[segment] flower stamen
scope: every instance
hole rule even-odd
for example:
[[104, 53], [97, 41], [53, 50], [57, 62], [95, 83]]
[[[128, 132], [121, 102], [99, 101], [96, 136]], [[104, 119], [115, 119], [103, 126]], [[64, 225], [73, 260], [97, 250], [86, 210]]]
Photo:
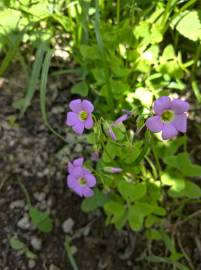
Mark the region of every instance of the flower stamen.
[[86, 111], [82, 111], [79, 113], [79, 117], [81, 121], [85, 121], [87, 119], [87, 115], [88, 116]]
[[173, 120], [174, 116], [174, 112], [170, 110], [167, 110], [163, 112], [161, 116], [161, 120], [165, 122], [169, 122]]
[[80, 186], [85, 186], [87, 183], [85, 179], [84, 178], [80, 178], [79, 181]]

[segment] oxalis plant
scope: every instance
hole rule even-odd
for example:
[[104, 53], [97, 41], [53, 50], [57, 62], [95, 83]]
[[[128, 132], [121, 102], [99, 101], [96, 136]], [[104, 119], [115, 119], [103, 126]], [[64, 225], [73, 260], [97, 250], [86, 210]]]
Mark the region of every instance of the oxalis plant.
[[[68, 164], [67, 187], [82, 199], [82, 211], [89, 212], [98, 208], [102, 209], [106, 217], [106, 224], [113, 224], [118, 231], [126, 227], [133, 231], [145, 233], [149, 240], [162, 240], [169, 252], [166, 257], [161, 257], [147, 249], [145, 259], [155, 262], [171, 264], [173, 269], [194, 269], [190, 259], [182, 246], [178, 233], [180, 226], [198, 212], [185, 218], [183, 211], [188, 204], [200, 202], [201, 190], [194, 180], [201, 175], [201, 166], [192, 163], [188, 147], [187, 126], [187, 118], [189, 110], [194, 110], [201, 102], [201, 96], [199, 87], [200, 75], [201, 30], [200, 13], [200, 1], [193, 0], [139, 1], [126, 0], [108, 1], [101, 0], [55, 1], [47, 0], [27, 1], [3, 0], [0, 4], [1, 26], [0, 30], [1, 50], [5, 55], [0, 66], [0, 76], [3, 76], [14, 57], [18, 61], [26, 76], [26, 91], [23, 98], [15, 101], [13, 106], [24, 114], [30, 105], [40, 82], [40, 107], [44, 122], [53, 133], [66, 142], [67, 141], [50, 126], [46, 109], [47, 100], [46, 95], [48, 78], [65, 74], [74, 74], [76, 78], [70, 91], [73, 96], [66, 119], [66, 124], [91, 145], [91, 155], [79, 156]], [[32, 206], [25, 189], [20, 185], [26, 196], [29, 207], [29, 214], [35, 226], [42, 232], [51, 232], [53, 223], [46, 212], [42, 212]], [[15, 236], [11, 240], [11, 246], [16, 249], [20, 249], [26, 254], [30, 249]], [[29, 72], [29, 57], [35, 51], [35, 59], [32, 68]], [[192, 131], [199, 132], [200, 128], [194, 118]], [[24, 48], [30, 48], [31, 53], [26, 57]], [[64, 55], [70, 55], [69, 62], [65, 62]], [[69, 244], [66, 239], [66, 251], [70, 252]], [[56, 60], [62, 55], [62, 64]]]
[[[113, 121], [108, 121], [96, 115], [96, 109], [88, 99], [74, 99], [69, 104], [69, 110], [65, 123], [69, 126], [79, 135], [90, 129], [86, 136], [88, 143], [92, 145], [92, 154], [90, 160], [84, 160], [83, 156], [76, 158], [68, 163], [67, 186], [77, 195], [84, 198], [81, 209], [86, 212], [92, 211], [98, 208], [102, 208], [106, 216], [106, 224], [113, 223], [116, 229], [121, 230], [128, 224], [130, 229], [134, 231], [145, 231], [147, 237], [151, 240], [163, 240], [170, 252], [170, 256], [166, 258], [155, 256], [146, 256], [150, 261], [171, 263], [179, 269], [189, 269], [177, 261], [187, 254], [177, 252], [174, 242], [174, 238], [169, 237], [167, 231], [175, 235], [176, 226], [172, 232], [171, 227], [166, 221], [172, 217], [177, 217], [177, 213], [181, 212], [186, 202], [181, 200], [178, 206], [178, 198], [195, 199], [201, 197], [201, 188], [187, 177], [199, 176], [201, 172], [201, 166], [193, 165], [186, 150], [186, 137], [181, 135], [187, 132], [187, 119], [189, 107], [188, 102], [178, 98], [171, 98], [167, 96], [160, 96], [153, 104], [153, 110], [144, 115], [140, 114], [136, 111], [123, 110], [123, 114]], [[166, 199], [173, 203], [173, 208], [164, 203]], [[136, 121], [141, 118], [140, 125]]]

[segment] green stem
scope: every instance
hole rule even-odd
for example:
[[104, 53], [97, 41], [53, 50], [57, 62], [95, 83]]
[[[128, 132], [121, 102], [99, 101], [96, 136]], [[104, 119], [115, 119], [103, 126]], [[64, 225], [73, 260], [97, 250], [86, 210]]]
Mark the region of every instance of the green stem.
[[29, 209], [32, 205], [31, 204], [31, 200], [28, 192], [24, 185], [18, 177], [17, 179], [18, 183], [26, 198], [27, 203], [29, 207]]
[[171, 0], [168, 0], [168, 3], [167, 3], [165, 11], [163, 17], [161, 24], [162, 25], [162, 29], [164, 29], [167, 22], [166, 22], [170, 14], [171, 10], [170, 11], [171, 7]]
[[154, 139], [153, 141], [153, 137], [152, 136], [151, 146], [152, 150], [156, 163], [156, 165], [157, 169], [160, 182], [161, 182], [161, 172], [162, 170], [160, 164], [159, 159], [157, 155], [155, 144]]
[[117, 15], [116, 13], [117, 19], [117, 24], [119, 24], [120, 18], [120, 0], [117, 0], [117, 4], [116, 11]]
[[198, 60], [200, 59], [201, 49], [201, 44], [199, 40], [199, 43], [197, 47], [195, 55], [194, 62], [192, 69], [192, 74], [195, 75], [196, 67], [197, 69]]

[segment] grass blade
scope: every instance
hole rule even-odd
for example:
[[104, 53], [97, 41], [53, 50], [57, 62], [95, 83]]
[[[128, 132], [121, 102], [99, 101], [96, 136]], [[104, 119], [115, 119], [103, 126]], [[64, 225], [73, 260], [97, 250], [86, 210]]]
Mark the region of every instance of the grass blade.
[[69, 241], [67, 237], [66, 236], [64, 244], [68, 258], [71, 266], [73, 270], [79, 270], [79, 269], [75, 260], [72, 254]]
[[3, 76], [3, 75], [9, 66], [9, 65], [13, 59], [16, 54], [18, 50], [19, 44], [20, 46], [21, 38], [22, 38], [20, 34], [16, 39], [15, 42], [12, 42], [9, 38], [10, 47], [6, 55], [1, 64], [0, 69], [0, 77]]
[[46, 111], [46, 88], [48, 76], [48, 73], [50, 65], [52, 55], [53, 51], [52, 49], [49, 49], [46, 54], [43, 64], [42, 72], [41, 76], [40, 91], [40, 107], [43, 119], [44, 122], [51, 132], [54, 134], [63, 141], [66, 142], [65, 138], [64, 138], [51, 127], [48, 121], [48, 119]]
[[32, 99], [36, 90], [38, 82], [39, 82], [40, 73], [43, 61], [43, 58], [47, 49], [47, 43], [44, 43], [44, 42], [40, 44], [36, 53], [36, 56], [32, 71], [30, 80], [29, 80], [27, 89], [23, 104], [21, 112], [21, 114], [22, 116], [30, 105]]
[[103, 64], [106, 81], [107, 91], [107, 102], [111, 110], [112, 108], [113, 110], [114, 106], [113, 100], [112, 96], [110, 78], [109, 69], [106, 60], [106, 56], [103, 41], [100, 33], [99, 24], [100, 19], [99, 8], [99, 4], [98, 0], [96, 0], [96, 6], [95, 21], [94, 26], [97, 43]]

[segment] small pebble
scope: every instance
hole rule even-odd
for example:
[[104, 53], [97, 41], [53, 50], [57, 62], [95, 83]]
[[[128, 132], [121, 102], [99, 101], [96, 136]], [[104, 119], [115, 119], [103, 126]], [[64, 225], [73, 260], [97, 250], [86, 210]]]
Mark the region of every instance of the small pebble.
[[76, 139], [74, 134], [69, 133], [67, 136], [67, 139], [66, 139], [68, 143], [72, 145], [76, 143]]
[[34, 260], [29, 260], [28, 263], [28, 268], [31, 269], [35, 267], [36, 263]]
[[25, 205], [25, 201], [23, 200], [17, 200], [10, 203], [10, 208], [11, 210], [17, 208], [23, 208]]
[[76, 246], [71, 246], [71, 254], [74, 255], [76, 254], [78, 250]]
[[17, 222], [17, 226], [22, 229], [29, 229], [31, 224], [30, 223], [28, 214], [26, 214]]
[[74, 221], [72, 218], [68, 218], [68, 219], [64, 221], [62, 225], [62, 228], [65, 234], [66, 233], [69, 234], [67, 233], [72, 233], [72, 230], [75, 222]]
[[80, 144], [78, 144], [76, 145], [74, 150], [76, 151], [74, 152], [81, 153], [83, 150], [83, 146]]
[[60, 268], [59, 268], [55, 265], [51, 264], [49, 268], [49, 270], [60, 270]]
[[46, 196], [47, 195], [43, 192], [39, 193], [41, 192], [35, 192], [33, 195], [36, 200], [40, 202], [44, 200]]
[[41, 250], [42, 246], [42, 242], [41, 239], [34, 236], [33, 236], [30, 242], [32, 246], [35, 250]]

